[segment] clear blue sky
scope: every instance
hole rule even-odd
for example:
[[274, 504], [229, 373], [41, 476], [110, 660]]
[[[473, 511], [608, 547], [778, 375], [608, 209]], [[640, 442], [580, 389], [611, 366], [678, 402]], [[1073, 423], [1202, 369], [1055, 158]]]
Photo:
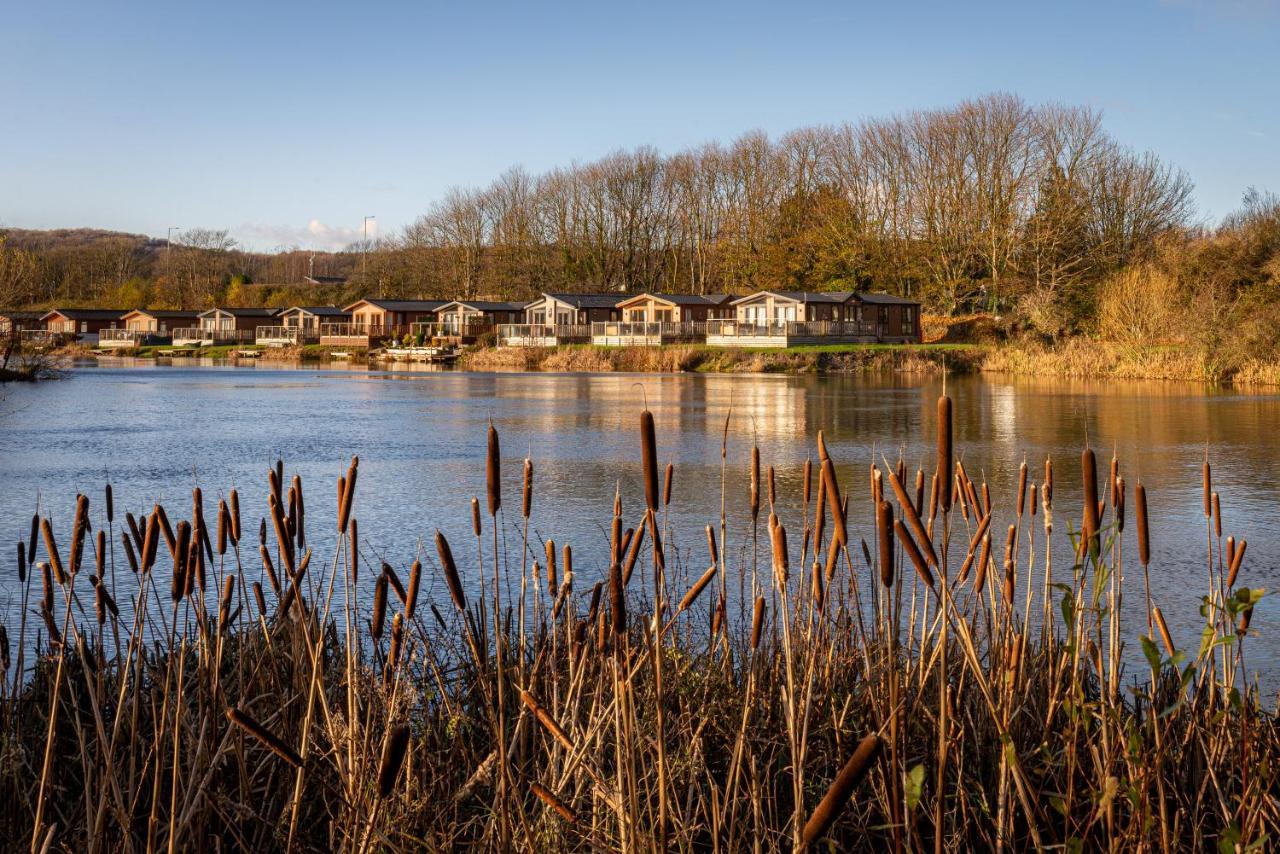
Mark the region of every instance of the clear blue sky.
[[164, 236], [167, 226], [227, 227], [248, 247], [341, 245], [373, 214], [383, 235], [403, 227], [452, 184], [482, 184], [516, 162], [534, 171], [645, 143], [667, 152], [759, 128], [775, 135], [796, 127], [940, 106], [1001, 89], [1034, 102], [1055, 101], [1100, 107], [1108, 130], [1131, 147], [1152, 150], [1192, 175], [1200, 217], [1211, 223], [1233, 207], [1250, 184], [1280, 192], [1280, 0], [1138, 0], [1110, 2], [930, 3], [458, 3], [118, 3], [45, 1], [6, 4], [0, 22], [0, 226], [112, 228]]

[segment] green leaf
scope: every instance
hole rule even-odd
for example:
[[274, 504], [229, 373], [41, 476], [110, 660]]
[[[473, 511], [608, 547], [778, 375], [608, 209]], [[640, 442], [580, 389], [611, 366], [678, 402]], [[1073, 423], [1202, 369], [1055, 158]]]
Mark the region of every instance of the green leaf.
[[923, 791], [923, 783], [925, 775], [925, 768], [923, 764], [919, 764], [908, 770], [905, 781], [905, 789], [908, 808], [913, 810], [919, 805]]
[[1160, 653], [1151, 637], [1143, 636], [1140, 639], [1143, 653], [1153, 671], [1158, 672], [1161, 670], [1162, 660]]

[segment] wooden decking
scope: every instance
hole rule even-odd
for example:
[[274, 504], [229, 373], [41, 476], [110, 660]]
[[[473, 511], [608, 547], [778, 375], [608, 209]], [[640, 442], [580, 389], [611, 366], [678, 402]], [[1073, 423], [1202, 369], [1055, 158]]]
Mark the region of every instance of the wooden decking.
[[862, 321], [790, 321], [750, 323], [733, 320], [714, 320], [707, 323], [706, 342], [709, 346], [728, 347], [773, 347], [784, 348], [792, 346], [855, 343], [874, 343], [878, 340], [874, 323]]
[[591, 326], [586, 324], [566, 325], [525, 324], [503, 324], [496, 327], [497, 344], [501, 347], [551, 347], [563, 344], [588, 342], [591, 338]]
[[659, 346], [665, 344], [685, 342], [698, 342], [705, 338], [707, 324], [702, 322], [627, 322], [597, 322], [592, 324], [591, 335], [591, 343], [600, 346]]

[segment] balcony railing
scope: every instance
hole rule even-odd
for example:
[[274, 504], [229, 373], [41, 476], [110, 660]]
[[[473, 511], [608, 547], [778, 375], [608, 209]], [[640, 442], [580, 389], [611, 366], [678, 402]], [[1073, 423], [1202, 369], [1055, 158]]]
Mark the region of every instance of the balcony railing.
[[183, 327], [172, 330], [172, 341], [176, 345], [205, 344], [209, 345], [224, 344], [250, 344], [254, 342], [254, 332], [250, 330], [220, 328], [216, 329], [197, 327]]
[[407, 327], [379, 324], [353, 323], [331, 323], [319, 325], [319, 343], [323, 345], [369, 347], [374, 343], [386, 339], [399, 337], [407, 331]]
[[587, 324], [562, 324], [558, 325], [536, 324], [501, 324], [496, 327], [498, 345], [503, 346], [553, 346], [559, 343], [590, 340], [592, 328]]
[[318, 341], [320, 336], [319, 330], [312, 328], [302, 328], [295, 326], [258, 326], [255, 331], [255, 342], [260, 345], [273, 346], [289, 346]]
[[25, 345], [32, 346], [47, 346], [59, 343], [74, 336], [73, 332], [54, 331], [46, 329], [19, 330], [20, 341]]
[[491, 332], [495, 329], [492, 320], [484, 318], [482, 319], [469, 319], [461, 323], [454, 321], [418, 322], [411, 325], [411, 334], [415, 336], [422, 335], [425, 341], [434, 338], [474, 338]]
[[591, 324], [592, 338], [623, 339], [677, 340], [700, 338], [706, 334], [707, 322], [642, 322], [630, 321], [614, 322], [595, 322]]
[[782, 338], [837, 338], [876, 337], [876, 323], [869, 321], [845, 320], [823, 321], [762, 321], [712, 320], [707, 323], [707, 335], [711, 337], [745, 339]]
[[145, 330], [127, 329], [104, 329], [99, 332], [99, 345], [105, 347], [128, 347], [139, 346], [142, 340], [151, 333]]

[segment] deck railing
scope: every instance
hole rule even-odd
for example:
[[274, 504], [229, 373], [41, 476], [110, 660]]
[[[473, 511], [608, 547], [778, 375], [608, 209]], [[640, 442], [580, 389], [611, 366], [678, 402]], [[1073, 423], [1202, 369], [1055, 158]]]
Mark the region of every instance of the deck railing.
[[24, 344], [31, 346], [46, 346], [58, 343], [63, 340], [74, 337], [74, 333], [55, 331], [44, 329], [19, 330], [20, 341]]
[[591, 323], [591, 332], [593, 337], [615, 338], [637, 338], [668, 339], [697, 338], [705, 335], [707, 330], [707, 322], [664, 322], [611, 321]]
[[281, 346], [311, 343], [319, 340], [319, 331], [314, 329], [305, 329], [295, 326], [258, 326], [255, 331], [255, 342], [260, 345]]
[[183, 327], [173, 329], [171, 334], [174, 345], [198, 343], [221, 344], [235, 344], [239, 343], [250, 344], [254, 342], [254, 334], [253, 330], [231, 329], [214, 329], [198, 327]]
[[707, 336], [742, 339], [787, 337], [794, 338], [876, 337], [876, 326], [874, 322], [850, 320], [814, 321], [764, 321], [712, 320], [707, 323]]
[[484, 319], [468, 320], [462, 323], [450, 321], [418, 322], [411, 325], [410, 330], [412, 335], [416, 336], [420, 334], [427, 340], [434, 338], [473, 338], [492, 332], [495, 328], [491, 319]]
[[591, 335], [591, 327], [587, 324], [561, 324], [557, 325], [539, 324], [501, 324], [496, 327], [498, 344], [504, 346], [544, 346], [548, 344], [570, 341], [587, 341]]
[[145, 338], [153, 333], [146, 330], [114, 328], [116, 329], [104, 329], [99, 332], [99, 344], [105, 346], [136, 346]]
[[381, 324], [353, 323], [328, 323], [320, 325], [319, 335], [322, 343], [345, 344], [357, 344], [364, 346], [374, 341], [398, 336], [403, 331], [403, 327]]

